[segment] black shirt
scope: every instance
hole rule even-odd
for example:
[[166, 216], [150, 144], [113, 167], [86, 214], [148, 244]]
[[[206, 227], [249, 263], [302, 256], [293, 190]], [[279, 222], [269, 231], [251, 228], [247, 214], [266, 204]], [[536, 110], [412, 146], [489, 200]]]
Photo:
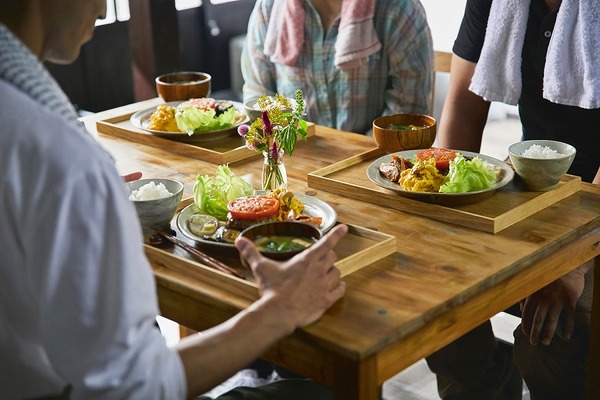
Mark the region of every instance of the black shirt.
[[[556, 140], [572, 144], [578, 152], [568, 173], [581, 176], [585, 181], [592, 182], [600, 164], [600, 109], [584, 109], [577, 107], [556, 104], [544, 99], [542, 94], [543, 76], [546, 54], [558, 11], [550, 11], [543, 0], [532, 0], [531, 4], [522, 56], [522, 91], [518, 106], [523, 129], [523, 140], [540, 139]], [[482, 49], [492, 0], [467, 0], [465, 14], [456, 40], [453, 47], [453, 52], [460, 57], [471, 62], [477, 62]]]

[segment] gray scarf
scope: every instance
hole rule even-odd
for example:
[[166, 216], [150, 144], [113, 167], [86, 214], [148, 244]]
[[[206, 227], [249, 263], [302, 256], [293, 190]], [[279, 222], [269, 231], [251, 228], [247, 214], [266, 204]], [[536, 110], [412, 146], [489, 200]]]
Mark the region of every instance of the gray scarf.
[[73, 106], [58, 84], [38, 59], [7, 27], [0, 23], [0, 80], [4, 80], [28, 95], [37, 102], [46, 107], [52, 112], [61, 116], [79, 132], [87, 134], [87, 131], [82, 123], [78, 120], [78, 116]]

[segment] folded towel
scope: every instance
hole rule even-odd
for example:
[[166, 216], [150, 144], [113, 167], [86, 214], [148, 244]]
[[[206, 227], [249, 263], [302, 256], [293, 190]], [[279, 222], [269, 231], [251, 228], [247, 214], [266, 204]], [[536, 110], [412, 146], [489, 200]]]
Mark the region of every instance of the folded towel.
[[291, 66], [295, 64], [299, 56], [304, 40], [304, 15], [303, 0], [274, 0], [273, 6], [265, 38], [264, 49], [264, 54], [270, 57], [271, 61], [273, 62]]
[[600, 108], [600, 3], [596, 0], [563, 0], [558, 14], [555, 28], [550, 41], [544, 73], [544, 98], [555, 103], [569, 105], [589, 109]]
[[374, 0], [343, 0], [338, 35], [335, 46], [335, 57], [334, 62], [336, 66], [342, 69], [349, 69], [358, 67], [367, 61], [369, 56], [381, 49], [381, 44], [374, 28], [373, 21], [375, 6]]
[[[557, 19], [547, 52], [544, 73], [543, 98], [556, 103], [591, 109], [600, 107], [600, 22], [600, 2], [585, 0], [563, 0], [557, 15]], [[483, 48], [469, 89], [489, 101], [498, 101], [515, 105], [520, 98], [522, 85], [521, 78], [522, 51], [529, 12], [530, 0], [494, 0], [492, 4]]]
[[507, 104], [516, 105], [520, 97], [522, 86], [521, 74], [522, 52], [526, 30], [530, 0], [494, 0], [492, 4], [482, 51], [474, 73], [470, 87], [471, 91], [481, 96], [488, 101], [500, 101]]
[[[340, 24], [335, 46], [335, 57], [334, 62], [336, 66], [343, 69], [354, 68], [363, 64], [370, 55], [380, 50], [381, 45], [373, 25], [373, 20], [375, 5], [375, 0], [343, 0], [341, 9]], [[271, 13], [269, 26], [266, 32], [264, 53], [274, 62], [290, 66], [295, 64], [299, 56], [304, 40], [304, 17], [303, 0], [286, 0], [284, 1], [275, 1]]]

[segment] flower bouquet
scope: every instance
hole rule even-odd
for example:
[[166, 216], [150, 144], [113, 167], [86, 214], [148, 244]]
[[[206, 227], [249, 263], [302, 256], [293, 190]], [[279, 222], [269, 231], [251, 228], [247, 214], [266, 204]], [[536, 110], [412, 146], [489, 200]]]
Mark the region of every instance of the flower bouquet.
[[306, 140], [307, 123], [301, 117], [306, 109], [302, 92], [297, 89], [294, 102], [279, 94], [272, 96], [262, 96], [258, 99], [257, 103], [262, 113], [261, 117], [252, 122], [250, 126], [242, 125], [238, 128], [238, 132], [245, 140], [247, 149], [263, 152], [264, 160], [262, 178], [262, 190], [273, 190], [287, 187], [287, 178], [283, 157], [286, 152], [291, 156], [296, 145], [298, 137]]

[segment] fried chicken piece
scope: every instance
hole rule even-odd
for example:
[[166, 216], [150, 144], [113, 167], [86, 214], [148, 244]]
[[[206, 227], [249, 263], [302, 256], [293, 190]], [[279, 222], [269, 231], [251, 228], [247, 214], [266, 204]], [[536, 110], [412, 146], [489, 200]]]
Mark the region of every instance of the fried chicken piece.
[[402, 171], [412, 168], [413, 165], [410, 161], [398, 156], [394, 154], [391, 154], [391, 161], [387, 163], [382, 163], [379, 167], [379, 171], [388, 179], [393, 182], [398, 182], [400, 178]]

